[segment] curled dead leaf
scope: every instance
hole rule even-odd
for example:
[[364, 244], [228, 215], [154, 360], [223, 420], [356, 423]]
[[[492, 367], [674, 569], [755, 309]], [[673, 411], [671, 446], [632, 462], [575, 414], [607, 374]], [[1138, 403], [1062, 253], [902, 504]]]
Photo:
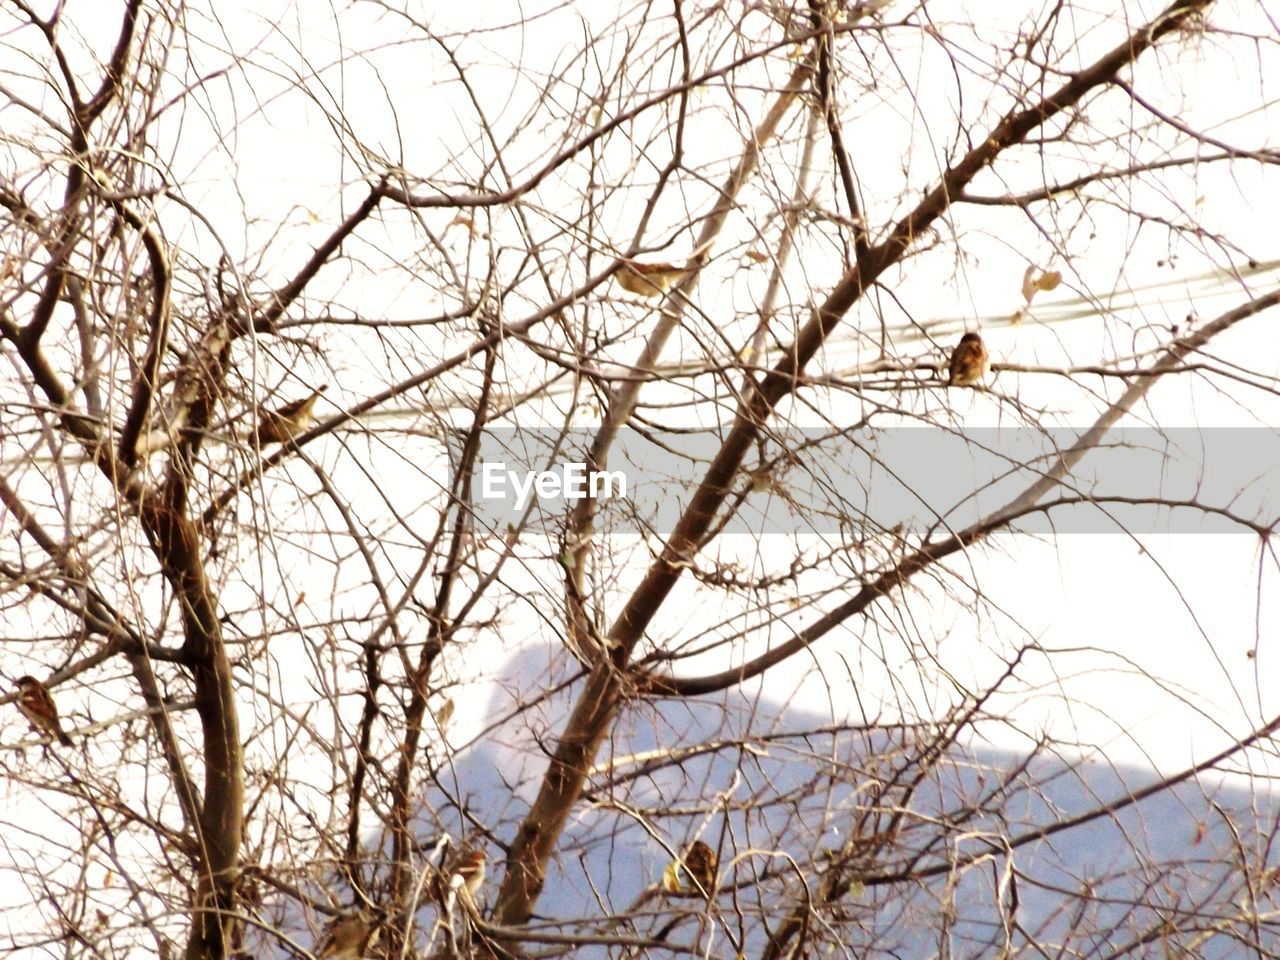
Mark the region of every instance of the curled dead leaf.
[[1024, 298], [1025, 302], [1029, 304], [1034, 296], [1036, 289], [1034, 283], [1034, 279], [1037, 268], [1033, 265], [1029, 265], [1024, 272], [1021, 288], [1021, 292]]
[[1038, 290], [1048, 292], [1056, 288], [1061, 282], [1062, 276], [1059, 271], [1047, 271], [1037, 279], [1036, 284]]
[[678, 893], [681, 891], [680, 874], [680, 867], [676, 861], [669, 862], [663, 872], [661, 883], [663, 890], [669, 893]]
[[1021, 288], [1022, 294], [1026, 303], [1030, 304], [1036, 293], [1042, 291], [1051, 291], [1061, 284], [1062, 276], [1060, 271], [1043, 271], [1033, 264], [1028, 266], [1024, 272]]

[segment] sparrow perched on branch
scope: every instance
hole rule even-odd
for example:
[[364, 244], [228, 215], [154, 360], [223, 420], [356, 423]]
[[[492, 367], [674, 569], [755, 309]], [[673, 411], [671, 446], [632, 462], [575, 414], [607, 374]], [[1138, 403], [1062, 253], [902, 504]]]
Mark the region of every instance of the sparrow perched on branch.
[[970, 386], [978, 383], [989, 373], [989, 356], [981, 337], [976, 333], [970, 332], [964, 334], [959, 343], [955, 348], [950, 359], [948, 385], [953, 386]]
[[455, 859], [450, 872], [450, 886], [460, 886], [473, 902], [485, 879], [486, 856], [480, 849], [472, 849], [462, 853]]
[[687, 892], [698, 893], [708, 897], [715, 888], [718, 875], [718, 856], [710, 846], [701, 840], [695, 840], [684, 853], [683, 862], [685, 871], [694, 882], [686, 887]]
[[311, 392], [307, 397], [290, 402], [275, 410], [263, 410], [256, 428], [255, 434], [258, 446], [264, 446], [274, 443], [283, 443], [293, 435], [303, 432], [315, 422], [314, 409], [319, 396], [329, 387], [325, 384]]
[[72, 746], [72, 741], [62, 728], [56, 705], [44, 684], [30, 675], [18, 679], [19, 696], [16, 702], [19, 709], [37, 733], [54, 736], [63, 746]]
[[619, 284], [624, 290], [648, 298], [652, 298], [663, 295], [693, 271], [666, 262], [646, 264], [635, 261], [626, 261], [615, 275]]

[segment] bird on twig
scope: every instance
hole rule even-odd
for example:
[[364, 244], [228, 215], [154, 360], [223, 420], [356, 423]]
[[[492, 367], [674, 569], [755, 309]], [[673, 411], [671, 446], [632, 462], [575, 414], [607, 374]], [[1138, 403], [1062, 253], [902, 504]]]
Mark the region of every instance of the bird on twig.
[[314, 409], [320, 395], [329, 387], [325, 384], [314, 390], [306, 397], [290, 402], [274, 410], [263, 410], [254, 433], [258, 446], [264, 446], [274, 443], [283, 443], [292, 436], [305, 431], [315, 422]]
[[693, 271], [667, 262], [648, 264], [633, 261], [625, 261], [615, 276], [620, 286], [625, 290], [646, 298], [651, 298], [664, 295]]
[[45, 685], [34, 677], [28, 675], [20, 678], [16, 681], [19, 691], [17, 706], [36, 732], [45, 735], [53, 735], [63, 746], [72, 746], [72, 741], [62, 728], [56, 705]]
[[719, 866], [718, 854], [702, 840], [694, 840], [680, 856], [668, 863], [663, 873], [660, 888], [670, 894], [698, 895], [709, 899], [717, 886]]
[[989, 355], [980, 335], [971, 331], [964, 334], [950, 357], [948, 386], [970, 386], [978, 384], [989, 373]]
[[684, 854], [683, 861], [685, 872], [696, 882], [687, 891], [709, 896], [716, 886], [719, 865], [717, 853], [707, 844], [700, 840], [695, 840]]
[[450, 886], [461, 886], [473, 903], [485, 879], [486, 857], [482, 850], [473, 849], [462, 853], [455, 859], [450, 872]]
[[714, 241], [708, 239], [692, 251], [689, 258], [690, 266], [681, 267], [669, 262], [645, 263], [623, 258], [621, 267], [614, 275], [622, 289], [646, 298], [652, 298], [663, 295], [696, 271], [708, 261], [708, 253]]

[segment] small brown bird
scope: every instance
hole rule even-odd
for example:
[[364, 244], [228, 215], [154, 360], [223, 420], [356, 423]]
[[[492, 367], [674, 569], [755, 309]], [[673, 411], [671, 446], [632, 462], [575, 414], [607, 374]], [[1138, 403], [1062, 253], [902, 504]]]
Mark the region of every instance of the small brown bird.
[[971, 386], [979, 383], [989, 373], [989, 356], [981, 337], [976, 332], [965, 333], [954, 350], [950, 360], [948, 386]]
[[325, 384], [311, 392], [307, 397], [290, 402], [275, 410], [266, 410], [262, 412], [255, 431], [258, 446], [264, 446], [274, 443], [283, 443], [293, 435], [304, 432], [315, 422], [314, 409], [318, 398], [329, 386]]
[[718, 874], [718, 856], [712, 848], [701, 840], [695, 840], [686, 851], [683, 858], [685, 871], [694, 882], [687, 887], [687, 892], [699, 893], [705, 896], [710, 896], [716, 885]]
[[666, 262], [650, 264], [645, 264], [634, 261], [624, 261], [624, 265], [614, 275], [623, 290], [648, 298], [652, 298], [663, 295], [693, 271]]
[[41, 734], [52, 735], [64, 746], [72, 746], [72, 741], [62, 728], [56, 705], [44, 684], [30, 675], [17, 679], [19, 691], [17, 706], [35, 731]]
[[317, 952], [317, 956], [326, 960], [361, 960], [376, 943], [380, 934], [380, 929], [376, 919], [356, 910], [335, 918], [329, 926], [327, 937]]
[[485, 879], [486, 858], [484, 852], [478, 849], [473, 849], [461, 853], [455, 860], [450, 871], [450, 885], [454, 886], [454, 878], [459, 878], [461, 886], [473, 902]]

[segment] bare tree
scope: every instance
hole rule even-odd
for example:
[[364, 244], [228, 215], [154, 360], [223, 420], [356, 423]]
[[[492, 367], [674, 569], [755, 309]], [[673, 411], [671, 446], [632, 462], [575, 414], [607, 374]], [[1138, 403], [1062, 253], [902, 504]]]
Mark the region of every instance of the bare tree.
[[[3, 17], [0, 346], [12, 374], [0, 387], [0, 563], [6, 675], [42, 681], [11, 690], [5, 879], [28, 892], [9, 919], [15, 947], [70, 956], [406, 956], [541, 953], [936, 956], [1273, 955], [1275, 855], [1261, 785], [1215, 795], [1204, 776], [1264, 768], [1279, 720], [1259, 681], [1223, 713], [1099, 641], [1054, 649], [1015, 616], [982, 571], [1018, 531], [1142, 505], [1226, 520], [1261, 543], [1258, 580], [1270, 582], [1272, 516], [1207, 496], [1101, 494], [1080, 471], [1116, 427], [1141, 414], [1170, 445], [1159, 394], [1169, 383], [1266, 413], [1278, 381], [1255, 327], [1280, 294], [1243, 209], [1271, 189], [1275, 27], [1255, 5], [1186, 0], [1100, 12], [1068, 0], [1016, 9], [933, 2], [675, 3], [434, 12], [383, 0], [251, 12], [170, 0], [87, 6], [8, 0]], [[1025, 719], [1047, 699], [1062, 716], [1087, 708], [1071, 678], [1079, 670], [1127, 670], [1141, 696], [1199, 711], [1225, 741], [1176, 772], [1131, 774], [1096, 744]], [[901, 426], [931, 426], [980, 453], [983, 416], [1059, 443], [1049, 454], [1015, 458], [989, 502], [969, 513], [914, 486], [914, 517], [870, 506], [910, 465], [884, 451]], [[658, 489], [670, 517], [627, 497], [485, 502], [484, 471], [501, 456], [530, 467], [581, 461], [588, 477], [626, 468]], [[1195, 85], [1231, 63], [1240, 96], [1205, 96]], [[981, 327], [986, 351], [962, 372], [951, 348]], [[1110, 852], [1106, 863], [1080, 867], [1079, 838]], [[1182, 317], [1197, 282], [1214, 310]], [[1060, 409], [1090, 420], [1062, 441]], [[1055, 577], [1052, 558], [1012, 591]], [[961, 618], [962, 653], [937, 625]], [[1180, 846], [1163, 830], [1199, 825]], [[764, 533], [770, 508], [789, 531]]]

